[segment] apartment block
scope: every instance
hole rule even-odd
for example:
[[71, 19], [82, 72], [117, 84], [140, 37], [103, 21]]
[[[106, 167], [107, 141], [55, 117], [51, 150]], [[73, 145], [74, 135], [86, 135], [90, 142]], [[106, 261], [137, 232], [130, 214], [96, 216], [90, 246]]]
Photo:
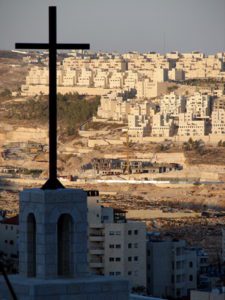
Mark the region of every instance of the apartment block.
[[223, 109], [216, 109], [212, 111], [211, 121], [212, 123], [212, 132], [211, 130], [212, 135], [221, 135], [225, 133], [225, 110]]
[[151, 136], [156, 137], [169, 137], [174, 135], [175, 131], [175, 124], [173, 119], [170, 119], [168, 115], [159, 113], [157, 113], [152, 116], [151, 135]]
[[176, 116], [180, 113], [185, 113], [186, 107], [186, 98], [183, 96], [178, 96], [173, 92], [171, 93], [166, 95], [161, 98], [160, 105], [160, 111], [162, 114], [166, 114]]
[[203, 118], [211, 115], [211, 105], [212, 101], [211, 96], [206, 93], [200, 93], [198, 92], [193, 95], [189, 97], [188, 97], [186, 105], [187, 113], [193, 114], [193, 117], [198, 118]]
[[184, 240], [154, 240], [150, 238], [147, 244], [147, 289], [149, 294], [156, 297], [160, 297], [177, 299], [188, 296], [190, 289], [197, 289], [197, 262], [196, 253], [193, 251], [189, 251]]
[[195, 119], [193, 115], [193, 114], [188, 113], [178, 114], [178, 130], [177, 135], [180, 136], [192, 137], [203, 136], [206, 134], [207, 127], [206, 124], [206, 120], [204, 119]]
[[100, 206], [98, 193], [90, 190], [88, 196], [89, 234], [89, 263], [90, 271], [95, 274], [121, 277], [129, 280], [132, 287], [146, 287], [146, 226], [144, 222], [128, 221], [126, 218], [125, 211]]

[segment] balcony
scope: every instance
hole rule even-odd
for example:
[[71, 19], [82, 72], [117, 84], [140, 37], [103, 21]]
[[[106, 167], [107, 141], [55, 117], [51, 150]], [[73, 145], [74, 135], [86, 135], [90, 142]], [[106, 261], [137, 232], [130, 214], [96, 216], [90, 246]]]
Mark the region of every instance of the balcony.
[[91, 255], [103, 255], [104, 253], [104, 248], [97, 248], [95, 249], [90, 249], [89, 251]]
[[94, 242], [103, 242], [104, 240], [104, 235], [90, 235], [89, 237], [89, 241]]
[[91, 259], [89, 264], [90, 268], [104, 268], [104, 264], [102, 259]]

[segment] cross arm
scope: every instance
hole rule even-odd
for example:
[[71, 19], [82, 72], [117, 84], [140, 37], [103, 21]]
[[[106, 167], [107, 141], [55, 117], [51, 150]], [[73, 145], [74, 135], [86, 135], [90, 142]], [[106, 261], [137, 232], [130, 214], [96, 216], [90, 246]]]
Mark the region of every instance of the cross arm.
[[[16, 49], [35, 49], [39, 50], [44, 49], [49, 49], [49, 44], [47, 43], [16, 43], [15, 46]], [[70, 44], [59, 43], [61, 44], [56, 44], [56, 49], [63, 50], [73, 50], [71, 49], [78, 50], [89, 50], [90, 48], [90, 44], [74, 44], [68, 43]]]
[[41, 49], [39, 50], [44, 49], [49, 49], [49, 44], [45, 43], [16, 43], [15, 46], [16, 49], [36, 49], [38, 50]]
[[72, 49], [77, 50], [89, 50], [90, 48], [90, 44], [72, 44], [70, 43], [66, 44], [68, 43], [63, 44], [65, 43], [61, 43], [56, 45], [57, 49], [62, 50], [74, 50]]

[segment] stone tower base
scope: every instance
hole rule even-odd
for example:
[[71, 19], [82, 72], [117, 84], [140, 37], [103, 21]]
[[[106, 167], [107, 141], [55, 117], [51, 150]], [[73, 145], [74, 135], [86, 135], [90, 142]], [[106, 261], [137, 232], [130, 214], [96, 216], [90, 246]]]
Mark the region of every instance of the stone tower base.
[[[10, 275], [10, 280], [17, 296], [19, 300], [129, 300], [129, 284], [127, 280], [117, 279], [113, 279], [108, 277], [94, 276], [89, 276], [84, 278], [74, 279], [47, 279], [28, 278], [17, 275]], [[12, 300], [5, 283], [2, 277], [0, 277], [0, 300]]]

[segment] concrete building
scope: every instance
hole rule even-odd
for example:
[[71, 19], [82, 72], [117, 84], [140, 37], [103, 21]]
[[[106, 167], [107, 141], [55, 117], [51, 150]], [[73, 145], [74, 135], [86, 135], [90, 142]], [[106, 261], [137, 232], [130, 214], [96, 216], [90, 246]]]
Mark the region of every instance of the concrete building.
[[179, 96], [172, 92], [172, 93], [164, 95], [161, 99], [160, 104], [160, 111], [161, 113], [166, 115], [166, 114], [174, 116], [176, 116], [180, 113], [185, 113], [186, 107], [186, 98], [183, 96]]
[[206, 133], [207, 132], [206, 121], [205, 119], [194, 119], [193, 115], [190, 113], [182, 113], [184, 114], [179, 114], [178, 119], [178, 130], [177, 134], [178, 136], [191, 137], [204, 136]]
[[88, 191], [88, 205], [89, 235], [89, 265], [91, 273], [102, 275], [107, 275], [115, 277], [128, 279], [132, 287], [146, 287], [146, 226], [144, 222], [136, 222], [127, 221], [124, 211], [101, 206], [99, 202], [99, 196], [97, 191]]
[[163, 82], [168, 81], [168, 69], [164, 68], [156, 68], [155, 71], [153, 79], [153, 81], [158, 82]]
[[211, 130], [212, 135], [223, 135], [225, 132], [225, 110], [223, 109], [216, 109], [212, 111], [211, 121], [212, 127], [212, 132]]
[[146, 98], [157, 97], [159, 93], [158, 84], [157, 82], [154, 82], [147, 78], [140, 80], [136, 83], [137, 97], [138, 98]]
[[194, 118], [202, 118], [210, 116], [211, 112], [211, 103], [212, 101], [211, 96], [210, 96], [206, 93], [200, 93], [198, 92], [196, 93], [187, 99], [186, 107], [187, 113], [192, 114]]
[[4, 260], [12, 263], [15, 269], [18, 269], [18, 243], [19, 233], [18, 226], [19, 222], [18, 215], [14, 217], [8, 218], [4, 218], [4, 219], [0, 221], [0, 253], [2, 257]]
[[173, 119], [170, 119], [168, 115], [159, 113], [156, 113], [156, 114], [152, 116], [152, 123], [151, 132], [151, 136], [156, 137], [169, 137], [174, 135], [175, 131], [175, 124]]
[[180, 69], [172, 68], [174, 69], [169, 70], [168, 73], [168, 79], [172, 81], [184, 81], [185, 79], [185, 74], [184, 70]]
[[196, 252], [187, 250], [186, 242], [182, 240], [152, 240], [151, 237], [147, 243], [147, 289], [149, 294], [158, 297], [170, 297], [175, 299], [187, 296], [191, 289], [196, 289], [197, 285], [197, 265]]

